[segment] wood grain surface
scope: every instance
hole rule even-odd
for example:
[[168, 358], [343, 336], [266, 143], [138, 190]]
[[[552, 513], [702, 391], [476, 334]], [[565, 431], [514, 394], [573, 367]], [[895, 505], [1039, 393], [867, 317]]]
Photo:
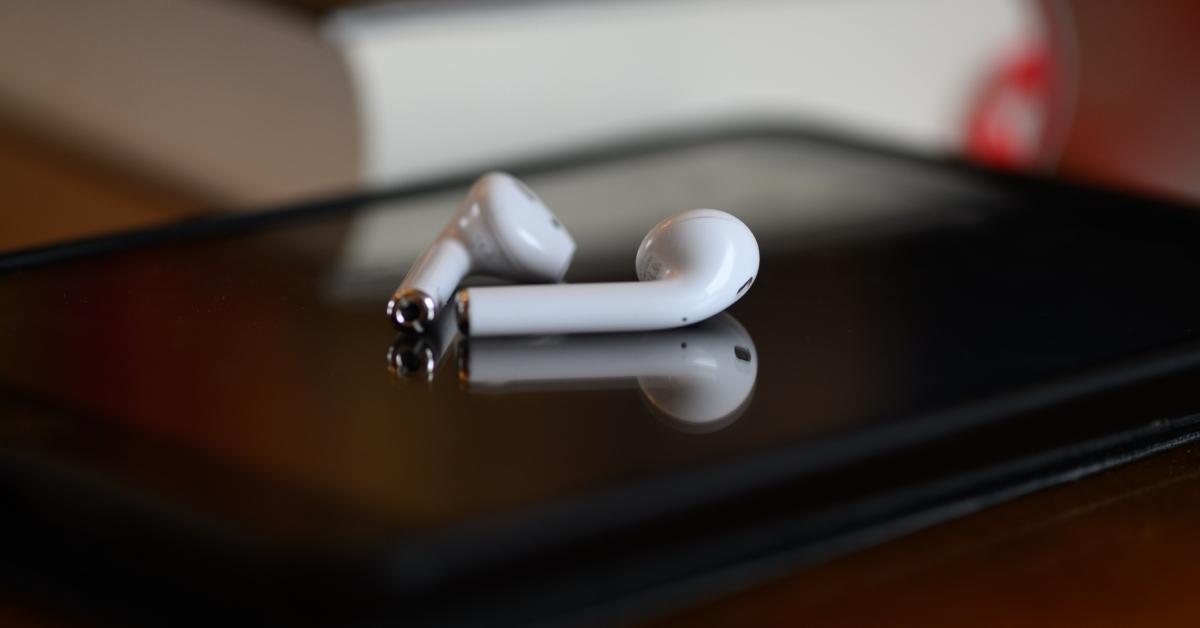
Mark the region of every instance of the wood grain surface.
[[1200, 602], [1191, 589], [1200, 572], [1200, 448], [1187, 446], [1033, 495], [704, 604], [645, 625], [660, 628], [751, 626], [969, 626], [1193, 626], [1200, 622]]

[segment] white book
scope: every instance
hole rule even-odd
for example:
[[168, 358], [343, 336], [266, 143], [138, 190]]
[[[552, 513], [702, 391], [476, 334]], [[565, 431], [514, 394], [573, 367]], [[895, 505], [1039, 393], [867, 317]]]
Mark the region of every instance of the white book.
[[1031, 5], [1019, 1], [897, 0], [866, 2], [788, 2], [777, 0], [696, 0], [692, 2], [615, 0], [590, 2], [467, 2], [397, 3], [351, 8], [332, 15], [324, 32], [342, 51], [354, 83], [362, 134], [364, 177], [374, 184], [477, 166], [485, 168], [512, 158], [674, 127], [696, 127], [715, 120], [786, 120], [829, 127], [929, 151], [954, 150], [960, 143], [961, 121], [975, 85], [1002, 55], [1027, 40], [1038, 24]]
[[100, 3], [65, 0], [7, 0], [0, 9], [0, 111], [224, 206], [252, 206], [367, 185], [390, 184], [448, 172], [493, 168], [509, 160], [671, 128], [694, 128], [713, 123], [765, 119], [828, 127], [932, 152], [957, 149], [963, 115], [976, 81], [1002, 53], [1024, 42], [1037, 29], [1032, 4], [1015, 0], [965, 3], [960, 0], [893, 0], [869, 2], [786, 2], [778, 0], [483, 2], [445, 0], [350, 6], [314, 18], [268, 3], [206, 0], [116, 0]]

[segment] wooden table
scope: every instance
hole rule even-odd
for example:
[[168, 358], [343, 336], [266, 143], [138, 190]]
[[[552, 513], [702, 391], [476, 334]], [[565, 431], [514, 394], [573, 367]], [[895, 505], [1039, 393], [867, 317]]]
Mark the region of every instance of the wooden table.
[[1186, 446], [1046, 491], [791, 575], [648, 624], [660, 628], [728, 626], [1065, 626], [1193, 626], [1200, 623], [1200, 600], [1190, 588], [1200, 574], [1200, 447]]

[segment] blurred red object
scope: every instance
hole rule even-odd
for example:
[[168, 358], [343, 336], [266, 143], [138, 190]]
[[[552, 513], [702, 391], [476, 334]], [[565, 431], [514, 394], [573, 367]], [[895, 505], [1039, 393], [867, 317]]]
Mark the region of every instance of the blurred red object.
[[968, 157], [983, 164], [1004, 169], [1030, 169], [1042, 162], [1047, 143], [1046, 132], [1052, 109], [1052, 62], [1045, 46], [1037, 43], [1004, 60], [985, 79], [969, 111], [966, 127], [966, 152]]
[[1195, 79], [1200, 62], [1200, 4], [1190, 0], [1162, 0], [1152, 3], [1086, 2], [1082, 0], [1038, 0], [1044, 32], [1024, 49], [1002, 59], [984, 76], [963, 124], [967, 158], [999, 169], [1038, 170], [1087, 183], [1200, 202], [1200, 106], [1200, 82]]

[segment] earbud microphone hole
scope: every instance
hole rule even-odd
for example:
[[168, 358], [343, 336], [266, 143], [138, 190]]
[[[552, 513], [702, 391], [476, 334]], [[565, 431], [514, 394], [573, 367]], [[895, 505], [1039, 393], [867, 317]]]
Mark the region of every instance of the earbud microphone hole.
[[752, 283], [755, 277], [751, 276], [744, 282], [737, 292], [739, 295], [745, 291]]

